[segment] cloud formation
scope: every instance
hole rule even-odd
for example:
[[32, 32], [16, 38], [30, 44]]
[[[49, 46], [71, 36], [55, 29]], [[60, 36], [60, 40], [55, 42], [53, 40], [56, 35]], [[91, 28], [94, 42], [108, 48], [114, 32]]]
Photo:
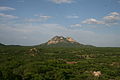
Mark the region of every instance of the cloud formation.
[[78, 16], [66, 16], [66, 18], [71, 19], [76, 19], [80, 17]]
[[104, 17], [103, 18], [105, 23], [108, 24], [113, 24], [118, 22], [119, 20], [120, 22], [120, 13], [116, 12], [111, 12], [111, 13]]
[[91, 18], [89, 19], [87, 19], [81, 22], [84, 24], [104, 24], [104, 22], [96, 20], [97, 19]]
[[5, 6], [0, 6], [0, 11], [4, 11], [11, 10], [15, 10], [15, 8], [13, 8]]
[[74, 1], [72, 0], [51, 0], [52, 2], [57, 4], [66, 3], [72, 3]]
[[75, 24], [71, 25], [71, 27], [82, 27], [82, 25], [80, 24]]
[[45, 21], [53, 17], [51, 16], [39, 15], [34, 15], [38, 17], [36, 18], [25, 19], [25, 21], [30, 22], [40, 22]]
[[100, 24], [109, 25], [110, 26], [111, 25], [118, 24], [118, 21], [120, 21], [120, 13], [116, 12], [112, 12], [110, 13], [106, 16], [105, 16], [99, 20], [93, 19], [95, 18], [90, 18], [83, 21], [82, 20], [82, 24]]
[[19, 17], [15, 16], [2, 13], [0, 13], [0, 17], [2, 18], [11, 19], [15, 19]]
[[40, 16], [40, 18], [42, 18], [46, 20], [50, 18], [52, 18], [52, 16]]

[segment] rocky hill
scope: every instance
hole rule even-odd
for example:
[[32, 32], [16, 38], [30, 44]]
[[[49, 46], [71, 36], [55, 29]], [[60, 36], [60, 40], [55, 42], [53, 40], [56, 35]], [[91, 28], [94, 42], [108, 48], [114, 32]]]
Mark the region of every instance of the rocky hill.
[[[41, 46], [45, 46], [54, 47], [80, 47], [87, 46], [89, 45], [85, 45], [78, 42], [71, 37], [70, 37], [56, 36], [52, 38], [45, 43], [41, 44]], [[89, 46], [91, 46], [90, 44]]]
[[73, 39], [74, 38], [68, 37], [66, 38], [62, 36], [56, 36], [54, 37], [46, 43], [49, 45], [52, 44], [65, 43], [79, 43], [77, 42]]

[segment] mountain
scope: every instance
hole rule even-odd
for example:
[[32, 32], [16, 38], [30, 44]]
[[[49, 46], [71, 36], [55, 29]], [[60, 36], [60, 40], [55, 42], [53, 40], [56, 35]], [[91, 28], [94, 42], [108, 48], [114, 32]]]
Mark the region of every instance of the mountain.
[[0, 43], [0, 46], [6, 46], [4, 44]]
[[2, 43], [0, 43], [0, 46], [8, 46], [8, 47], [12, 46], [17, 47], [18, 46], [22, 46], [20, 45], [6, 45]]
[[47, 45], [55, 44], [62, 43], [70, 43], [68, 44], [75, 43], [79, 43], [77, 42], [73, 39], [74, 38], [68, 37], [66, 38], [62, 36], [56, 36], [54, 37], [50, 40], [47, 42]]
[[45, 46], [50, 47], [90, 47], [92, 45], [85, 45], [78, 42], [71, 37], [66, 37], [66, 38], [62, 36], [56, 36], [52, 38], [45, 43], [44, 43], [39, 46], [43, 46], [47, 47]]

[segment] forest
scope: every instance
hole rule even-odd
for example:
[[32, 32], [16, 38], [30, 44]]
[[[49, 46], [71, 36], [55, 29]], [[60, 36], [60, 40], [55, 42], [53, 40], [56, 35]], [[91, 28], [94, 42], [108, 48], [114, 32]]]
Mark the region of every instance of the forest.
[[50, 47], [30, 46], [17, 46], [10, 45], [12, 46], [0, 46], [0, 80], [120, 80], [120, 48], [104, 47]]

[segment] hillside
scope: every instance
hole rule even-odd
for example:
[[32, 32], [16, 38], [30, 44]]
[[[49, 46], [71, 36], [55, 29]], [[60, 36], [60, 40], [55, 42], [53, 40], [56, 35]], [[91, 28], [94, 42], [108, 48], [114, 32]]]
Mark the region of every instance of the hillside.
[[4, 44], [0, 43], [0, 46], [6, 46]]
[[[36, 46], [26, 46], [12, 45], [8, 45], [0, 47], [0, 80], [120, 80], [120, 48], [114, 48], [106, 47], [108, 48], [98, 47], [88, 47], [87, 45], [81, 44], [74, 40], [73, 38], [69, 37], [66, 38], [61, 36], [55, 36], [47, 42], [43, 44]], [[42, 46], [42, 47], [39, 46], [43, 45]]]
[[48, 47], [94, 47], [91, 45], [85, 45], [78, 42], [71, 37], [66, 37], [66, 38], [62, 36], [56, 36], [52, 38], [45, 43], [44, 43], [39, 46]]
[[30, 47], [16, 46], [2, 46], [4, 47], [0, 47], [0, 80], [120, 80], [120, 48], [107, 48], [89, 47], [90, 48], [83, 47], [73, 48], [75, 47], [70, 48], [66, 47], [59, 48], [57, 47], [52, 48], [48, 47], [39, 47], [39, 48], [34, 46]]

